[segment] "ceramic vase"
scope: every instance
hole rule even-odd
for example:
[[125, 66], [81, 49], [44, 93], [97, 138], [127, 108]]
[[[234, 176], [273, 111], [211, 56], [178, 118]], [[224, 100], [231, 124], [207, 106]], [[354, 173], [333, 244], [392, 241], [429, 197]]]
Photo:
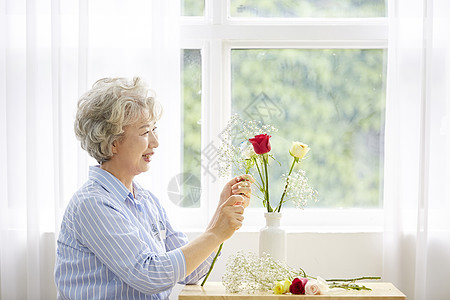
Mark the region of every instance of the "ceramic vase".
[[267, 213], [267, 211], [264, 215], [266, 223], [266, 226], [260, 230], [259, 243], [259, 253], [260, 257], [264, 252], [268, 254], [275, 259], [285, 263], [286, 261], [286, 233], [284, 229], [280, 226], [282, 214], [277, 212]]

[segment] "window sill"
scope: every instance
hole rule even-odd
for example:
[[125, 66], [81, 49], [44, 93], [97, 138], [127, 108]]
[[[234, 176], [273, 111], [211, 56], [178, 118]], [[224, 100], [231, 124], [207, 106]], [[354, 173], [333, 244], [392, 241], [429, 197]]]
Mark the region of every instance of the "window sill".
[[[286, 209], [282, 210], [281, 226], [285, 229], [288, 234], [305, 233], [374, 233], [383, 232], [384, 228], [384, 218], [382, 209], [311, 209], [307, 208], [303, 210], [295, 209]], [[247, 208], [245, 212], [245, 218], [243, 227], [239, 231], [239, 233], [255, 233], [265, 226], [264, 209], [258, 208]], [[183, 231], [193, 233], [203, 233], [204, 227], [195, 226], [184, 227]]]

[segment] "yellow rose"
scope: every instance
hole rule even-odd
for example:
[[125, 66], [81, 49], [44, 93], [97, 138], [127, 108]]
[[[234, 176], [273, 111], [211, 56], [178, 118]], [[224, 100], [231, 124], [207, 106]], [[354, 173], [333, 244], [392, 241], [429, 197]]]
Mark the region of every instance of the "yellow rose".
[[288, 293], [290, 288], [291, 283], [290, 281], [286, 279], [284, 282], [284, 293]]
[[275, 294], [284, 294], [289, 292], [289, 290], [291, 283], [290, 281], [286, 279], [284, 282], [280, 281], [277, 282], [274, 287], [273, 290]]
[[307, 154], [310, 149], [308, 145], [300, 142], [293, 142], [290, 149], [290, 154], [294, 157], [301, 159]]

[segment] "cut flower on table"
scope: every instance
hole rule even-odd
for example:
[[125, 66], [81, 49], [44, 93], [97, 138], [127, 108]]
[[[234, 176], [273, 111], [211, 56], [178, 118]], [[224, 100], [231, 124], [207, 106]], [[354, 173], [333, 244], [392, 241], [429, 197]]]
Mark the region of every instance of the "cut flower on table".
[[292, 294], [305, 294], [305, 287], [308, 281], [308, 279], [306, 278], [298, 278], [298, 277], [294, 279], [291, 284], [289, 290]]
[[318, 276], [316, 279], [310, 279], [305, 286], [305, 294], [310, 295], [321, 295], [325, 294], [329, 291], [329, 287], [327, 282], [322, 278]]
[[277, 282], [273, 288], [274, 294], [283, 294], [288, 293], [291, 285], [291, 283], [289, 280], [285, 279], [286, 280]]

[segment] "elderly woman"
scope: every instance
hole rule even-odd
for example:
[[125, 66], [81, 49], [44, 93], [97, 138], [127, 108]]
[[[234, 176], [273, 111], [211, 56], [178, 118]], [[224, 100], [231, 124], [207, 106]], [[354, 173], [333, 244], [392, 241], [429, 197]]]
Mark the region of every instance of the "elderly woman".
[[58, 299], [167, 299], [173, 286], [178, 282], [187, 284], [196, 282], [205, 275], [220, 244], [232, 236], [242, 225], [244, 208], [248, 205], [254, 180], [249, 174], [235, 177], [225, 185], [221, 193], [216, 211], [208, 227], [197, 239], [189, 242], [183, 233], [175, 231], [169, 221], [165, 211], [157, 197], [134, 181], [135, 176], [148, 170], [158, 142], [156, 123], [160, 116], [160, 107], [139, 78], [134, 78], [131, 82], [122, 78], [100, 79], [79, 101], [75, 124], [75, 131], [83, 149], [98, 161], [99, 165], [90, 167], [88, 180], [74, 195], [67, 207], [59, 233], [55, 271], [55, 280], [58, 290]]

